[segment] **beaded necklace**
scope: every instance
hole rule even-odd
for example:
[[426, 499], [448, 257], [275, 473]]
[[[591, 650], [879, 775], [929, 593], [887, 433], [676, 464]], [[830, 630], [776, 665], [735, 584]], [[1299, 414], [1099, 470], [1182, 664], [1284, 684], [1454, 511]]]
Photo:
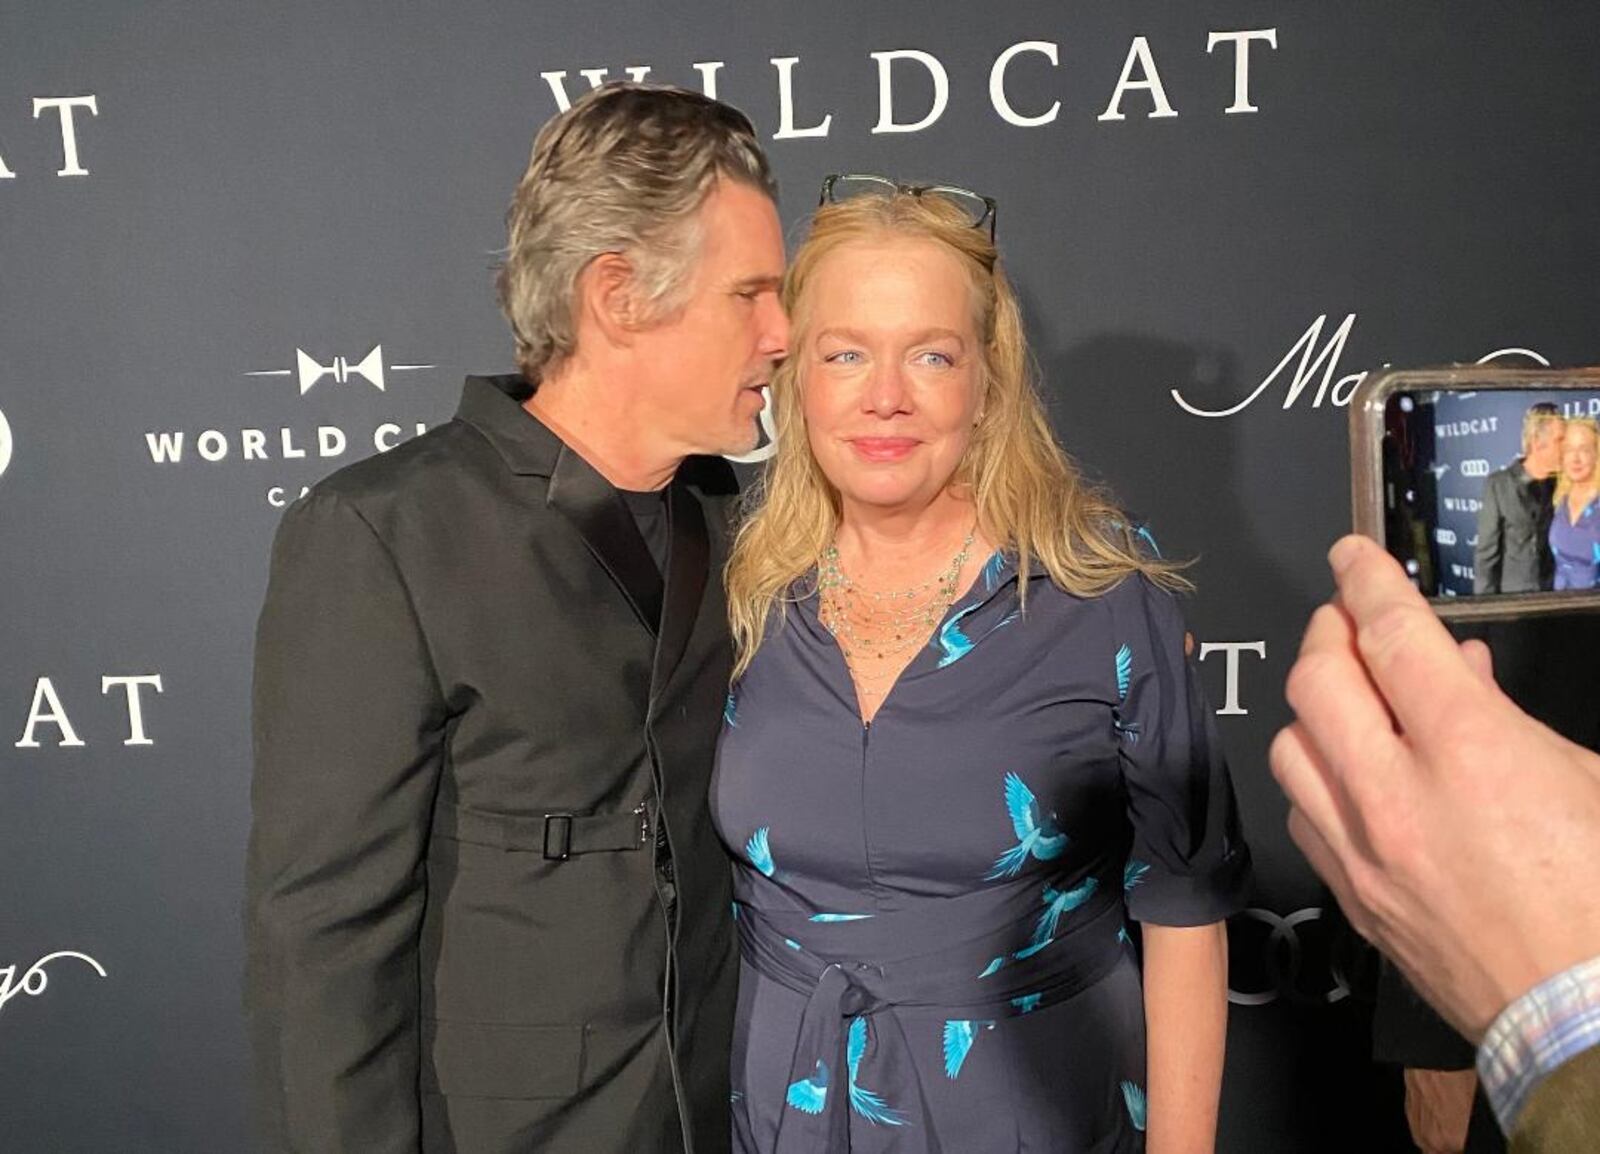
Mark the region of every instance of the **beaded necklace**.
[[818, 575], [819, 619], [837, 640], [851, 674], [864, 694], [878, 695], [878, 686], [896, 676], [904, 664], [896, 661], [881, 669], [865, 669], [862, 663], [896, 657], [923, 644], [956, 598], [961, 573], [965, 567], [977, 531], [974, 526], [949, 564], [932, 578], [906, 589], [885, 591], [863, 589], [840, 568], [836, 545], [830, 544], [823, 554]]

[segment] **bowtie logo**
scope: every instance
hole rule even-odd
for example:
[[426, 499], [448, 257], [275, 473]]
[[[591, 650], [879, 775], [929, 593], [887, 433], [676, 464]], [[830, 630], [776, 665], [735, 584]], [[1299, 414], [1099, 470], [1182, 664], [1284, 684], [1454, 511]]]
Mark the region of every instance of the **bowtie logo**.
[[420, 370], [435, 368], [433, 364], [384, 364], [382, 344], [372, 346], [371, 351], [355, 362], [341, 355], [334, 357], [330, 363], [324, 364], [301, 348], [296, 348], [296, 368], [252, 371], [244, 374], [248, 376], [270, 377], [291, 376], [297, 378], [300, 395], [304, 395], [319, 383], [328, 378], [338, 384], [344, 384], [355, 378], [361, 379], [380, 391], [386, 391], [386, 373]]
[[331, 365], [322, 365], [303, 350], [296, 348], [297, 373], [300, 392], [302, 396], [325, 377], [331, 376], [337, 383], [344, 384], [353, 376], [361, 377], [380, 391], [385, 390], [384, 366], [382, 362], [382, 345], [377, 345], [360, 361], [352, 364], [342, 356], [336, 356]]

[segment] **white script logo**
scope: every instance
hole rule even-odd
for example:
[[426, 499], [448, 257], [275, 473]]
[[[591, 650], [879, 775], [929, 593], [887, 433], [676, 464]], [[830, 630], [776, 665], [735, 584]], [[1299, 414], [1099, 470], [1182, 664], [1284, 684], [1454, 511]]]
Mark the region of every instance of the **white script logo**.
[[95, 971], [101, 979], [109, 976], [98, 961], [85, 954], [74, 951], [57, 951], [44, 956], [35, 962], [17, 979], [15, 965], [0, 967], [0, 1012], [15, 997], [25, 994], [31, 997], [39, 997], [45, 992], [50, 982], [45, 968], [52, 962], [61, 959], [74, 959], [84, 963]]
[[[1311, 403], [1311, 408], [1320, 408], [1326, 399], [1336, 407], [1348, 407], [1356, 390], [1369, 374], [1367, 370], [1335, 377], [1344, 348], [1358, 314], [1348, 313], [1318, 351], [1328, 314], [1317, 316], [1272, 370], [1242, 399], [1230, 407], [1215, 410], [1203, 408], [1186, 399], [1176, 387], [1169, 387], [1169, 395], [1178, 406], [1191, 415], [1204, 418], [1223, 418], [1232, 416], [1249, 407], [1273, 385], [1298, 354], [1298, 364], [1292, 371], [1281, 407], [1285, 410], [1291, 409], [1321, 369], [1321, 376]], [[1479, 364], [1512, 357], [1526, 357], [1544, 365], [1549, 363], [1539, 353], [1524, 348], [1502, 348], [1478, 358]]]

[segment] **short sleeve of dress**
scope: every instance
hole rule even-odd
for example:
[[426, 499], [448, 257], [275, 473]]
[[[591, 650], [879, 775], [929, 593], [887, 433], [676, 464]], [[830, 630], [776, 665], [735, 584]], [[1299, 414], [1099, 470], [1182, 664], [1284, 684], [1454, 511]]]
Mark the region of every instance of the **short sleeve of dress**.
[[1174, 599], [1141, 577], [1132, 578], [1107, 596], [1112, 608], [1116, 705], [1113, 716], [1133, 843], [1123, 879], [1129, 914], [1136, 920], [1175, 926], [1203, 925], [1221, 920], [1245, 907], [1251, 882], [1250, 853], [1241, 833], [1233, 787], [1210, 710], [1184, 649], [1184, 621]]

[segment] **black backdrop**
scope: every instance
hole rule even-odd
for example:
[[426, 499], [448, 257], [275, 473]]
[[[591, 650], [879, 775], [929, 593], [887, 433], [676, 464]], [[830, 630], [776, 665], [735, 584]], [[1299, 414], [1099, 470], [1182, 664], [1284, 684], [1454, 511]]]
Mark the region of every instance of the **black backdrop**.
[[998, 197], [1002, 246], [1023, 295], [1052, 414], [1068, 447], [1151, 522], [1167, 553], [1198, 558], [1191, 618], [1260, 867], [1256, 909], [1232, 925], [1235, 995], [1220, 1147], [1227, 1152], [1377, 1148], [1395, 1131], [1393, 1085], [1366, 1065], [1367, 1013], [1329, 970], [1324, 894], [1288, 841], [1264, 750], [1287, 715], [1280, 688], [1306, 615], [1328, 588], [1322, 551], [1348, 523], [1344, 404], [1367, 369], [1532, 353], [1558, 365], [1596, 361], [1600, 75], [1592, 65], [1600, 19], [1589, 5], [1464, 3], [853, 3], [435, 2], [4, 2], [0, 7], [0, 1144], [7, 1151], [229, 1151], [246, 1149], [238, 907], [247, 818], [249, 648], [281, 503], [334, 468], [448, 418], [463, 373], [505, 369], [511, 346], [490, 291], [504, 208], [537, 127], [596, 70], [648, 66], [650, 79], [703, 85], [748, 110], [769, 143], [795, 236], [827, 171], [864, 171], [965, 184]]

